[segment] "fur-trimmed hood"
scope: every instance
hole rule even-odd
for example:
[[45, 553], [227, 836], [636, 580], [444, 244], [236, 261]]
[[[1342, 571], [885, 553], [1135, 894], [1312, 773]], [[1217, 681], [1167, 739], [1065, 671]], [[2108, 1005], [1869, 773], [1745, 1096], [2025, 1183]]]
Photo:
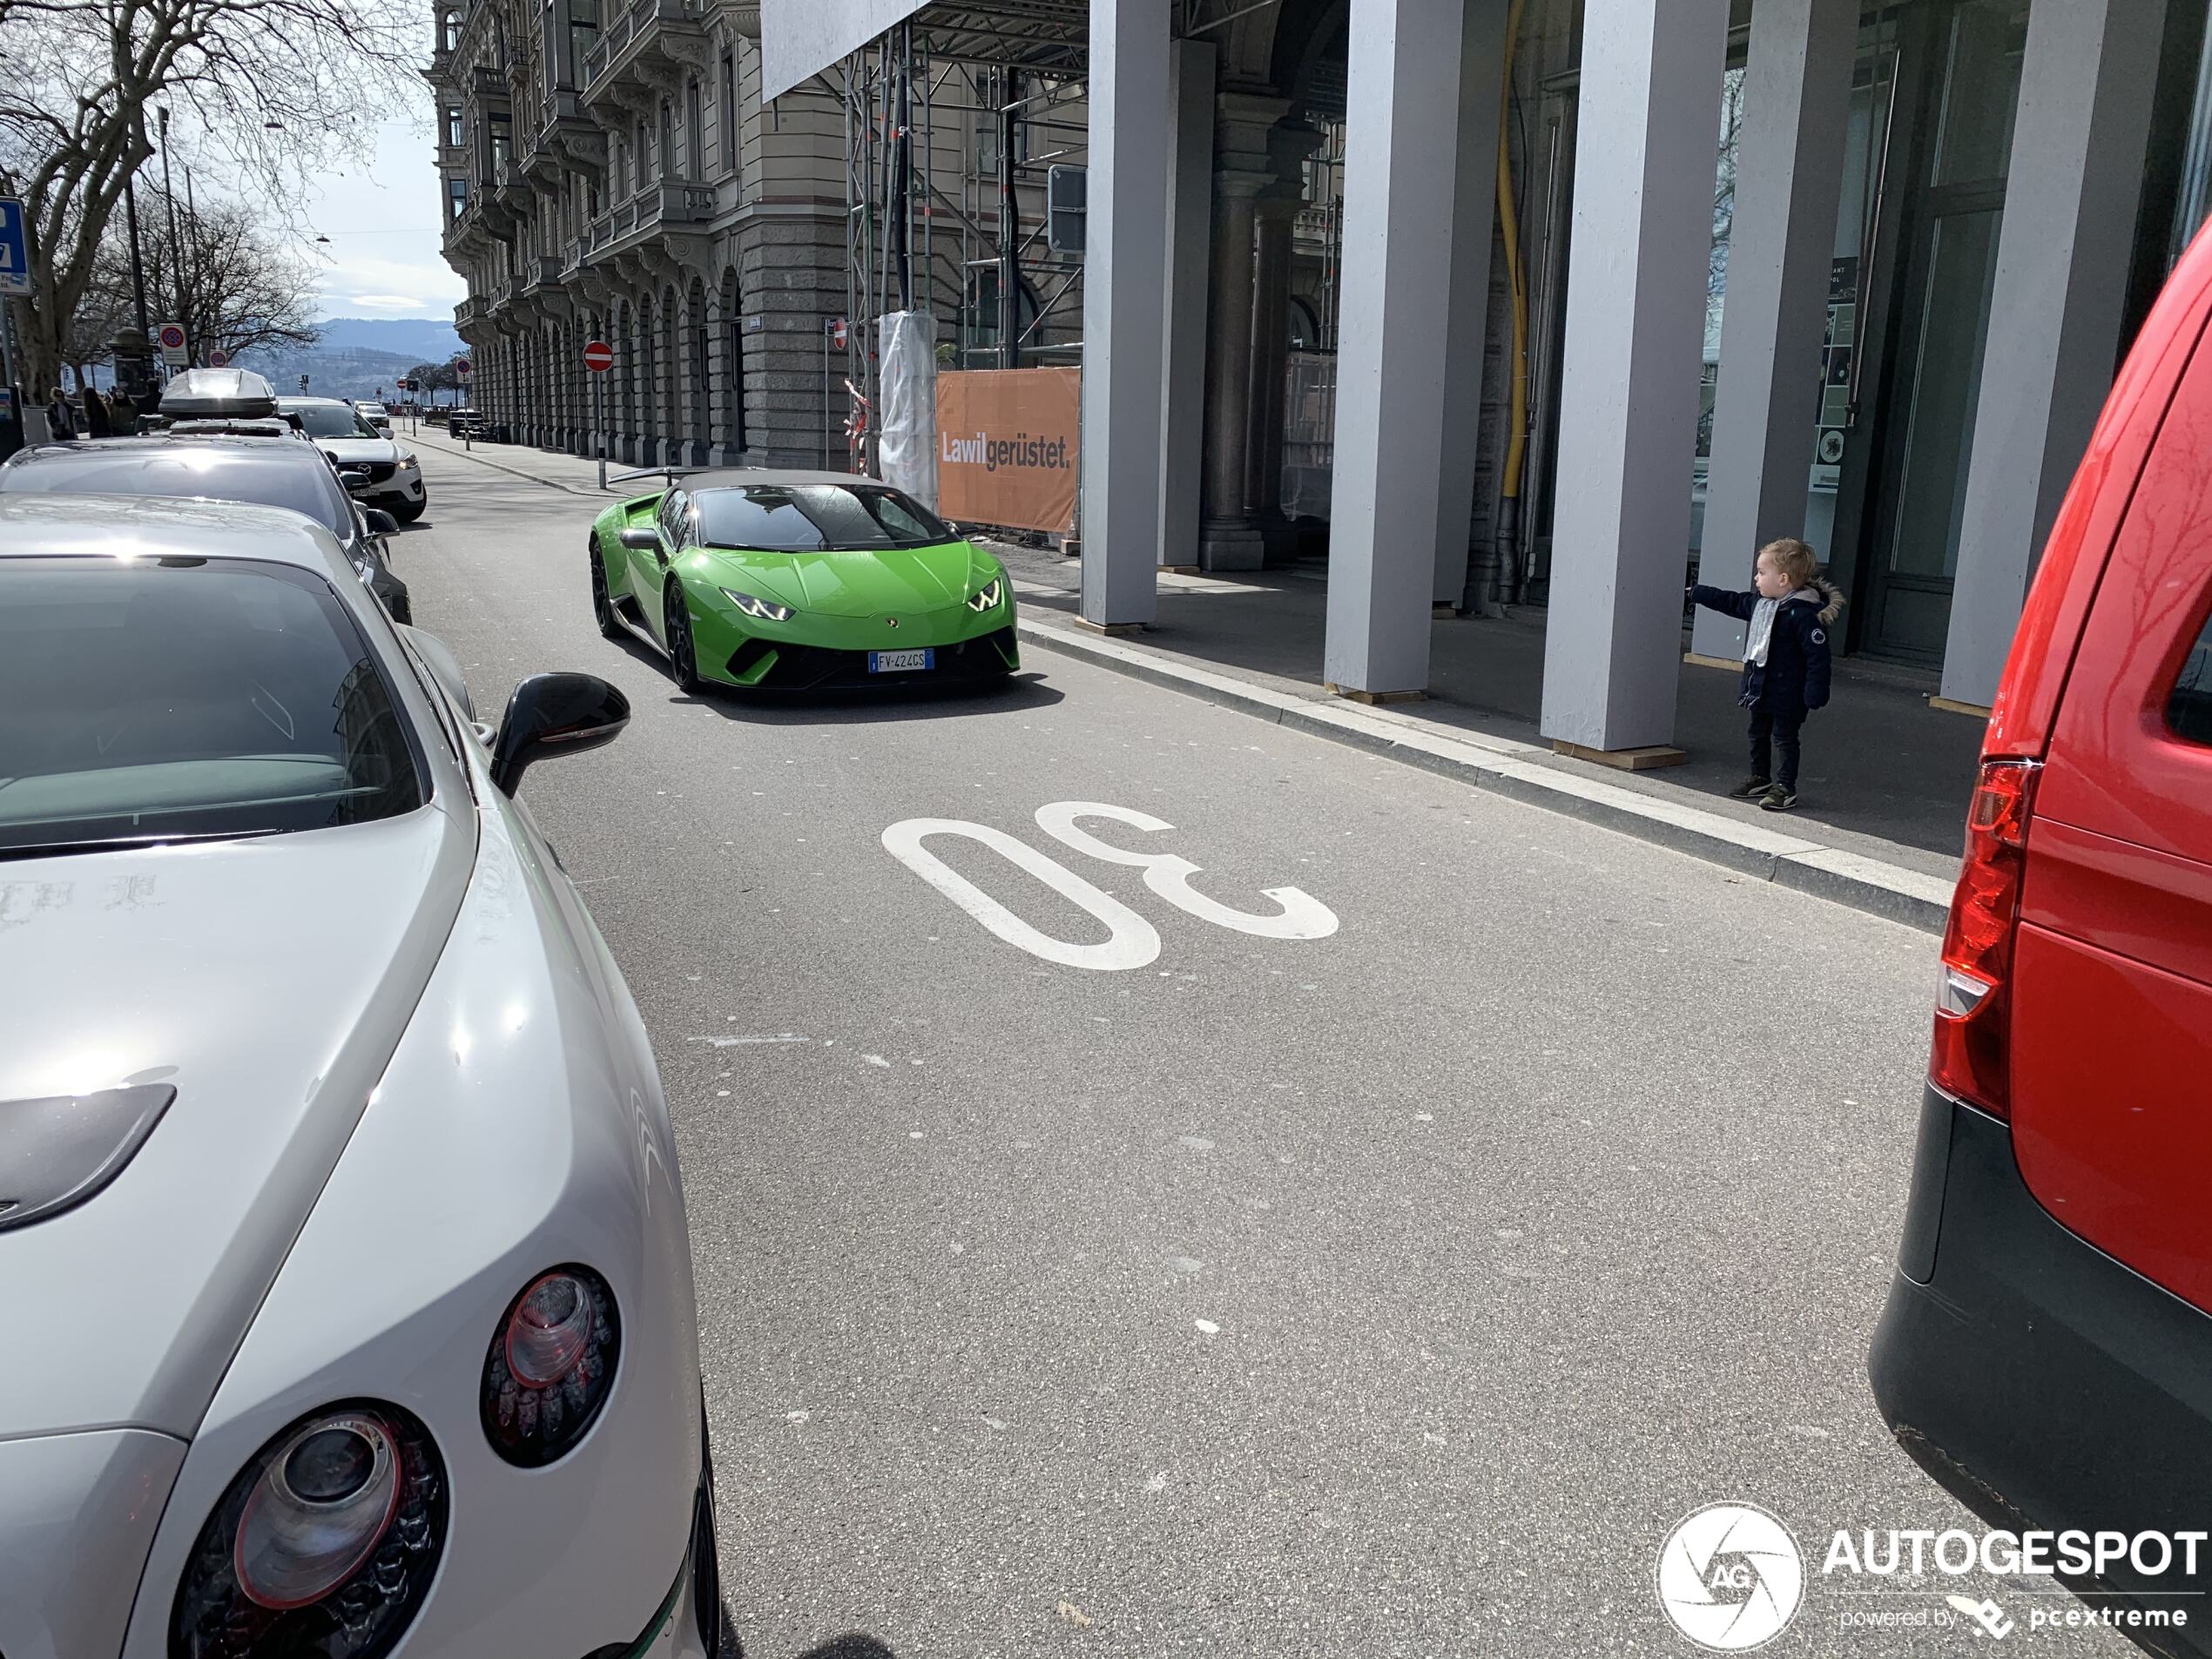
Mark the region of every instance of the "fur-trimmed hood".
[[1824, 626], [1832, 626], [1841, 615], [1848, 602], [1845, 593], [1824, 575], [1816, 575], [1806, 586], [1820, 598], [1821, 607], [1817, 613], [1817, 619]]

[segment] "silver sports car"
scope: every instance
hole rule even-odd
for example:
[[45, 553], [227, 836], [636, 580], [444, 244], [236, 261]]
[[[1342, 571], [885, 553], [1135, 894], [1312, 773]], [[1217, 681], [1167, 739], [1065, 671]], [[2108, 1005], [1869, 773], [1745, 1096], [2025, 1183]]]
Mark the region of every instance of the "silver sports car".
[[0, 495], [0, 1273], [8, 1360], [0, 1369], [0, 1651], [10, 1659], [476, 1659], [492, 1654], [702, 1659], [721, 1622], [685, 1214], [667, 1113], [644, 1029], [604, 941], [514, 791], [530, 764], [610, 741], [628, 718], [620, 693], [587, 675], [543, 674], [522, 684], [487, 743], [449, 653], [383, 615], [327, 531], [287, 510], [214, 502]]

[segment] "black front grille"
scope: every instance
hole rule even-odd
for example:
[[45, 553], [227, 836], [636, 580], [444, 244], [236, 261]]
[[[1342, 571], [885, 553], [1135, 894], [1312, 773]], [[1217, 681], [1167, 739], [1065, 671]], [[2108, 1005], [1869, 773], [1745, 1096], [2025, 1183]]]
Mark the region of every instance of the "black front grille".
[[[927, 686], [954, 683], [972, 683], [1006, 675], [1015, 653], [1015, 631], [1011, 626], [954, 644], [935, 646], [935, 666], [930, 671], [873, 675], [867, 671], [867, 651], [774, 644], [775, 662], [757, 685], [762, 688], [783, 690], [837, 690], [878, 689], [893, 685]], [[728, 671], [734, 678], [755, 667], [771, 643], [751, 638], [729, 658]]]
[[368, 465], [367, 469], [371, 482], [381, 483], [389, 481], [397, 470], [396, 462], [372, 462]]

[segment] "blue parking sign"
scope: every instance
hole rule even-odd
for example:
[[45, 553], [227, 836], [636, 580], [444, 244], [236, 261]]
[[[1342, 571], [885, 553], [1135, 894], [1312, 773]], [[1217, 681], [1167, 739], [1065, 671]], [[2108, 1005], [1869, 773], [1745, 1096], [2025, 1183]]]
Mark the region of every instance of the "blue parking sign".
[[28, 259], [26, 224], [22, 201], [13, 199], [0, 199], [0, 294], [25, 295], [33, 290]]

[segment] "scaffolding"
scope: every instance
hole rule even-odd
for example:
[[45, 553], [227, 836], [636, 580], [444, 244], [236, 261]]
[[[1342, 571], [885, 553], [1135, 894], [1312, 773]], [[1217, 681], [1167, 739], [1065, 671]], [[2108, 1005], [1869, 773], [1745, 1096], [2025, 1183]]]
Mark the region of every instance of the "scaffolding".
[[1082, 166], [1087, 156], [1087, 123], [1068, 108], [1083, 98], [1088, 10], [1083, 0], [1003, 0], [988, 13], [930, 6], [846, 58], [835, 71], [844, 105], [846, 208], [846, 307], [841, 355], [826, 342], [826, 381], [843, 380], [849, 470], [877, 472], [876, 415], [880, 405], [880, 318], [895, 310], [926, 309], [951, 325], [938, 355], [960, 367], [1009, 367], [1080, 357], [1081, 339], [1061, 338], [1081, 287], [1082, 253], [1051, 246], [1044, 185], [1053, 165]]
[[[988, 5], [928, 4], [825, 73], [843, 96], [846, 151], [846, 311], [841, 350], [826, 338], [826, 381], [842, 377], [847, 408], [847, 466], [854, 471], [876, 471], [874, 417], [880, 403], [878, 320], [894, 309], [926, 308], [953, 325], [939, 355], [964, 368], [1080, 361], [1082, 253], [1053, 246], [1045, 192], [1050, 169], [1086, 164], [1089, 0], [993, 0]], [[1172, 25], [1177, 36], [1202, 36], [1276, 0], [1175, 0]]]

